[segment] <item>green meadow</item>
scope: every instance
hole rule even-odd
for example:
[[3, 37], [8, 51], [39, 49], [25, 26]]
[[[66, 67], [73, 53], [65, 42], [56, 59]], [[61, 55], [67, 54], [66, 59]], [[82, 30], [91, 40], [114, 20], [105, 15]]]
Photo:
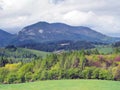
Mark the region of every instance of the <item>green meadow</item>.
[[4, 84], [6, 85], [2, 84], [0, 86], [0, 90], [120, 90], [120, 82], [116, 81], [112, 81], [100, 80], [53, 80], [49, 81], [50, 80], [46, 81], [41, 81], [33, 82], [18, 84], [6, 84], [8, 85]]

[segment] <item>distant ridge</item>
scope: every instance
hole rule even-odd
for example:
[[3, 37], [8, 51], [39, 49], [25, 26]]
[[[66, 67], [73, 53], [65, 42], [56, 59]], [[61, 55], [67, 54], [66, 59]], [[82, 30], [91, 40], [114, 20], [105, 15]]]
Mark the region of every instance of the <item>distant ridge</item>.
[[40, 42], [52, 41], [67, 40], [81, 40], [90, 41], [95, 42], [93, 41], [100, 42], [105, 42], [110, 39], [112, 38], [105, 35], [95, 31], [87, 27], [81, 26], [72, 26], [62, 23], [51, 23], [43, 22], [39, 22], [25, 27], [19, 32], [18, 37], [18, 41], [27, 42], [27, 41]]
[[13, 38], [15, 36], [1, 29], [0, 30], [0, 47], [8, 45]]
[[0, 30], [0, 46], [5, 46], [10, 44], [19, 45], [17, 46], [21, 45], [30, 44], [38, 43], [53, 42], [68, 40], [73, 41], [79, 41], [92, 42], [109, 43], [115, 42], [120, 40], [120, 38], [116, 38], [110, 37], [108, 36], [91, 29], [91, 28], [83, 26], [72, 26], [62, 23], [50, 23], [46, 22], [42, 21], [44, 22], [39, 22], [25, 27], [16, 35], [11, 34], [2, 30]]

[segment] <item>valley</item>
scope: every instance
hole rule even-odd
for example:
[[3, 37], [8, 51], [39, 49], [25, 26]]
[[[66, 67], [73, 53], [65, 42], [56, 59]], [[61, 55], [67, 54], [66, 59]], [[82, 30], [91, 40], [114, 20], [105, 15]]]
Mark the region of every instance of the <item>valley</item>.
[[120, 2], [117, 0], [0, 0], [0, 90], [120, 90]]
[[[70, 26], [65, 24], [59, 23], [54, 23], [40, 22], [24, 27], [17, 35], [13, 35], [8, 33], [1, 30], [0, 34], [5, 36], [5, 40], [1, 39], [0, 39], [2, 43], [0, 43], [0, 84], [1, 82], [0, 88], [4, 90], [18, 90], [22, 89], [22, 90], [26, 89], [33, 90], [34, 87], [37, 90], [41, 89], [45, 90], [49, 87], [53, 90], [68, 90], [66, 89], [72, 90], [74, 89], [79, 90], [79, 88], [83, 88], [85, 90], [90, 90], [91, 87], [92, 89], [93, 90], [111, 90], [114, 88], [119, 87], [118, 81], [120, 81], [120, 41], [119, 43], [120, 38], [112, 37], [107, 36], [101, 33], [95, 31], [87, 27], [79, 26]], [[64, 86], [62, 89], [62, 84], [60, 84], [64, 82]], [[109, 86], [104, 86], [103, 83], [105, 83]], [[111, 83], [113, 87], [113, 88], [110, 88]], [[75, 81], [74, 86], [70, 86], [74, 83]], [[46, 87], [45, 84], [50, 84]], [[31, 88], [31, 84], [33, 84], [32, 86]], [[53, 85], [53, 87], [50, 86]], [[96, 83], [98, 84], [93, 84]]]

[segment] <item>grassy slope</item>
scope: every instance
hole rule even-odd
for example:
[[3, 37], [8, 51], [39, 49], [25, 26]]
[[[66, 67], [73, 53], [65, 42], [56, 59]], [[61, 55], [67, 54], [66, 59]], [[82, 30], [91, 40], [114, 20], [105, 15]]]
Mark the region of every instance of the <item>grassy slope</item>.
[[47, 57], [45, 56], [51, 53], [47, 52], [41, 51], [30, 49], [20, 48], [18, 48], [23, 50], [21, 51], [27, 51], [37, 55], [37, 56], [42, 55], [42, 57]]
[[35, 50], [22, 48], [17, 48], [17, 50], [12, 52], [11, 51], [6, 49], [0, 48], [0, 52], [7, 52], [5, 54], [12, 56], [11, 57], [15, 55], [16, 56], [20, 56], [24, 53], [23, 52], [34, 54], [38, 56], [40, 56], [44, 57], [48, 54], [50, 53], [46, 52]]
[[108, 45], [106, 46], [98, 46], [96, 47], [100, 53], [107, 54], [114, 52], [113, 51], [113, 50], [112, 46]]
[[110, 81], [94, 80], [58, 80], [54, 81], [55, 80], [51, 81], [42, 81], [30, 83], [18, 84], [4, 85], [0, 85], [0, 90], [120, 90], [120, 83], [116, 81]]

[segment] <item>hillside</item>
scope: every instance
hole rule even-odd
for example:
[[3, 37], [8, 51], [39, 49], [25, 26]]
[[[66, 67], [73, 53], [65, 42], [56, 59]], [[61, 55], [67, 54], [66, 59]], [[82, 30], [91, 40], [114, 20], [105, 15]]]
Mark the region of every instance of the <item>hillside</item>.
[[11, 34], [5, 31], [0, 29], [0, 47], [7, 45], [10, 43], [14, 36], [14, 35]]
[[18, 44], [19, 42], [24, 44], [25, 43], [32, 43], [39, 42], [54, 41], [68, 40], [83, 41], [81, 40], [85, 41], [102, 42], [106, 42], [106, 41], [108, 42], [113, 39], [112, 38], [100, 33], [93, 30], [87, 27], [81, 26], [72, 26], [61, 23], [53, 23], [41, 22], [37, 22], [39, 23], [35, 23], [35, 24], [24, 27], [19, 33], [18, 36]]
[[62, 41], [58, 41], [50, 42], [36, 43], [32, 43], [20, 45], [17, 46], [19, 47], [28, 48], [42, 51], [51, 52], [63, 50], [71, 50], [69, 51], [74, 50], [89, 49], [94, 48], [95, 47], [93, 43], [85, 41], [74, 41], [68, 40], [64, 40]]
[[33, 60], [38, 57], [45, 58], [47, 54], [50, 54], [48, 52], [44, 52], [35, 50], [22, 48], [11, 47], [7, 47], [5, 48], [0, 48], [0, 58], [6, 58], [9, 62], [13, 63], [11, 62], [22, 62], [20, 61], [25, 62], [29, 62]]
[[17, 34], [15, 35], [9, 33], [2, 30], [0, 30], [0, 47], [4, 47], [10, 45], [14, 45], [18, 47], [33, 49], [43, 51], [50, 52], [62, 50], [77, 50], [86, 49], [90, 49], [95, 47], [96, 43], [101, 45], [102, 44], [109, 44], [120, 40], [120, 38], [116, 38], [110, 37], [91, 29], [92, 28], [81, 26], [72, 26], [62, 23], [53, 23], [43, 22], [39, 22], [25, 27]]
[[[29, 47], [33, 49], [37, 47], [37, 50], [41, 50], [42, 47], [38, 47], [42, 45], [46, 46], [45, 48], [47, 48], [47, 46], [52, 46], [51, 45], [51, 43], [55, 44], [53, 46], [58, 48], [53, 48], [53, 50], [48, 50], [48, 51], [60, 50], [59, 49], [59, 45], [58, 45], [55, 43], [65, 44], [60, 42], [66, 41], [70, 43], [72, 42], [72, 46], [71, 47], [71, 44], [66, 47], [60, 47], [60, 48], [64, 49], [68, 48], [67, 50], [69, 50], [69, 48], [74, 50], [78, 50], [82, 48], [87, 49], [94, 47], [93, 44], [94, 43], [105, 43], [107, 44], [115, 42], [120, 40], [120, 38], [116, 38], [110, 37], [108, 36], [91, 29], [91, 28], [83, 26], [72, 26], [62, 23], [53, 23], [43, 22], [39, 22], [37, 23], [24, 27], [18, 34], [14, 35], [9, 33], [2, 30], [0, 30], [0, 47], [3, 47], [9, 45], [14, 45], [18, 46]], [[76, 43], [78, 44], [79, 41], [79, 48], [78, 45], [76, 49], [76, 44]], [[43, 50], [43, 51], [47, 51], [47, 50]], [[35, 47], [32, 46], [34, 45]], [[89, 45], [90, 47], [87, 46]], [[73, 46], [75, 46], [74, 48]], [[49, 45], [46, 45], [47, 44]]]

